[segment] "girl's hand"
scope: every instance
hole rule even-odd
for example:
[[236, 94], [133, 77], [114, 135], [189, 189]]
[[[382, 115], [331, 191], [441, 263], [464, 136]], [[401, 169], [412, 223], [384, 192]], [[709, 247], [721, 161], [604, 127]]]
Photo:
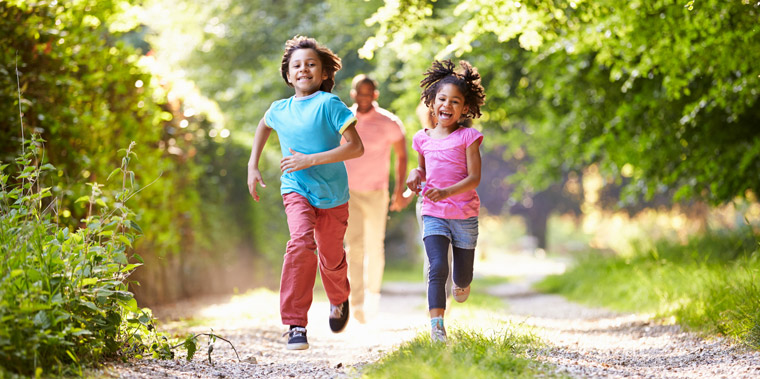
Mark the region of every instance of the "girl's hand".
[[247, 181], [249, 192], [255, 201], [258, 202], [260, 198], [259, 197], [256, 190], [256, 184], [259, 182], [262, 188], [266, 188], [266, 184], [264, 182], [260, 172], [257, 168], [254, 168], [249, 166], [248, 171], [248, 177]]
[[292, 155], [282, 158], [280, 168], [283, 173], [288, 173], [308, 168], [312, 166], [311, 160], [307, 154], [303, 154], [295, 151], [293, 149], [289, 149]]
[[406, 181], [407, 187], [413, 192], [419, 194], [421, 188], [421, 184], [424, 178], [420, 175], [419, 170], [415, 168], [411, 170], [409, 175]]
[[433, 202], [437, 202], [445, 199], [451, 196], [451, 192], [449, 190], [443, 189], [432, 188], [428, 188], [423, 195]]

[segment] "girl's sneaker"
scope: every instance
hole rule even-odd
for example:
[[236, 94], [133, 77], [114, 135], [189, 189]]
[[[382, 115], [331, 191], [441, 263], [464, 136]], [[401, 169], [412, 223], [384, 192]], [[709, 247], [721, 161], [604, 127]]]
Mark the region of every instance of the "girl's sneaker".
[[304, 350], [309, 348], [306, 335], [306, 328], [302, 327], [293, 327], [287, 332], [283, 334], [283, 337], [288, 336], [287, 349], [290, 350]]
[[453, 284], [452, 288], [453, 296], [456, 301], [460, 303], [462, 303], [466, 301], [470, 293], [470, 285], [465, 288], [461, 288], [459, 287], [455, 284]]
[[445, 328], [443, 324], [443, 319], [440, 317], [436, 317], [431, 319], [431, 339], [434, 343], [438, 342], [443, 343], [447, 343], [447, 337]]

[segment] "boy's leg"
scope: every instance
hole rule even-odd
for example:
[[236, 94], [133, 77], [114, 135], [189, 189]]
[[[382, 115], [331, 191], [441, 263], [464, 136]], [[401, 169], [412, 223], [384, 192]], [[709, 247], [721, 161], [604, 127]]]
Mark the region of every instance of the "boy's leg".
[[314, 252], [317, 247], [314, 238], [314, 233], [316, 218], [315, 208], [310, 204], [306, 198], [296, 193], [288, 193], [283, 196], [290, 236], [285, 253], [280, 284], [280, 308], [282, 323], [286, 325], [293, 325], [306, 326], [308, 322], [307, 314], [312, 302], [317, 266], [317, 258]]
[[351, 308], [355, 310], [361, 308], [364, 302], [364, 264], [365, 256], [364, 233], [365, 216], [361, 193], [350, 191], [348, 226], [345, 235], [345, 239], [348, 267], [349, 279], [352, 290], [350, 297], [351, 299]]
[[347, 275], [346, 253], [343, 247], [343, 241], [347, 226], [348, 212], [348, 203], [344, 204], [330, 209], [316, 209], [317, 215], [314, 233], [318, 251], [320, 275], [328, 298], [331, 304], [336, 305], [341, 304], [349, 298], [350, 287]]

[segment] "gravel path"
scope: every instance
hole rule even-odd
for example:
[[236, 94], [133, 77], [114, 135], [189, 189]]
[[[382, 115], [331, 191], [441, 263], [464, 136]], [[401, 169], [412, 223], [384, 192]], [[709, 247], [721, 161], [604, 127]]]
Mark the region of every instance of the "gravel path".
[[[98, 377], [140, 378], [345, 378], [356, 377], [364, 364], [377, 360], [400, 344], [428, 328], [423, 284], [388, 283], [384, 287], [379, 315], [364, 326], [350, 320], [345, 332], [338, 334], [330, 333], [327, 320], [328, 304], [323, 295], [317, 293], [309, 317], [308, 333], [310, 349], [296, 352], [284, 350], [284, 328], [279, 322], [277, 293], [262, 290], [236, 297], [197, 300], [154, 309], [157, 315], [163, 319], [193, 316], [196, 320], [190, 329], [177, 329], [188, 323], [164, 323], [161, 329], [181, 333], [202, 333], [210, 331], [229, 339], [235, 346], [243, 362], [238, 362], [232, 349], [224, 341], [216, 341], [212, 355], [213, 365], [209, 365], [206, 353], [206, 340], [202, 337], [199, 351], [190, 363], [183, 358], [167, 361], [147, 359], [138, 362], [113, 364], [89, 374]], [[488, 288], [487, 293], [504, 298], [509, 307], [500, 317], [530, 326], [550, 346], [535, 357], [556, 367], [556, 373], [577, 377], [634, 378], [760, 378], [760, 352], [745, 350], [720, 338], [705, 340], [684, 331], [678, 326], [653, 323], [647, 315], [624, 314], [580, 306], [559, 296], [539, 294], [530, 289], [530, 283], [547, 274], [560, 272], [565, 268], [563, 263], [521, 255], [492, 255], [487, 262], [476, 262], [477, 275], [523, 276], [524, 281]], [[454, 308], [452, 322], [457, 322]]]

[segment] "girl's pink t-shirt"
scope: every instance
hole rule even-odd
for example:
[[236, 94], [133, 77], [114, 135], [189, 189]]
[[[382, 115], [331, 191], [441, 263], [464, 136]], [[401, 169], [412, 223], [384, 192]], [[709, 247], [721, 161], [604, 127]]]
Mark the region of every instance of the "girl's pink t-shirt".
[[[426, 168], [426, 184], [422, 192], [429, 188], [445, 188], [455, 184], [467, 177], [467, 167], [466, 148], [476, 141], [482, 141], [483, 135], [475, 129], [468, 127], [460, 127], [442, 140], [429, 137], [424, 129], [414, 134], [412, 147], [424, 157]], [[465, 219], [479, 215], [480, 201], [475, 189], [467, 192], [453, 196], [438, 202], [433, 202], [426, 198], [423, 199], [422, 214], [447, 219]]]

